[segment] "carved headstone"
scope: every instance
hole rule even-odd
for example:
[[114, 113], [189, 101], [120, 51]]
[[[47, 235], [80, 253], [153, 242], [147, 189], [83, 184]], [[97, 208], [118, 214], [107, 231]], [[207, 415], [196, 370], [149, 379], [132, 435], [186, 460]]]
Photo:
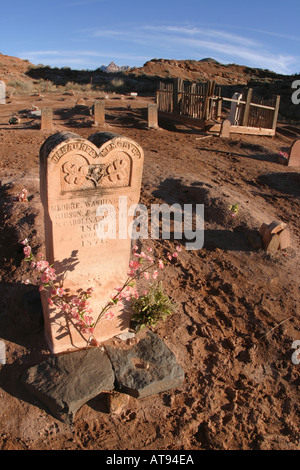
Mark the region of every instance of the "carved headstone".
[[[45, 141], [40, 150], [40, 189], [45, 217], [45, 230], [47, 259], [54, 267], [65, 288], [75, 295], [79, 289], [94, 288], [90, 302], [95, 321], [102, 307], [110, 300], [111, 295], [116, 293], [115, 288], [122, 285], [127, 276], [131, 247], [130, 227], [133, 217], [128, 215], [127, 208], [139, 202], [144, 155], [141, 147], [132, 140], [115, 134], [100, 132], [93, 135], [87, 140], [75, 134], [67, 132], [60, 132], [51, 136]], [[46, 338], [51, 351], [56, 353], [77, 347], [85, 347], [85, 341], [61, 311], [48, 306], [47, 294], [44, 290], [41, 294], [44, 313]], [[94, 335], [98, 341], [103, 341], [129, 329], [129, 313], [121, 309], [116, 309], [114, 318], [110, 319], [104, 316], [97, 325]], [[114, 225], [109, 222], [114, 219], [116, 221], [114, 234]]]
[[6, 104], [6, 87], [5, 82], [4, 82], [0, 80], [0, 104]]
[[290, 149], [290, 151], [287, 165], [290, 166], [295, 167], [299, 167], [300, 165], [300, 140], [296, 140], [292, 145]]

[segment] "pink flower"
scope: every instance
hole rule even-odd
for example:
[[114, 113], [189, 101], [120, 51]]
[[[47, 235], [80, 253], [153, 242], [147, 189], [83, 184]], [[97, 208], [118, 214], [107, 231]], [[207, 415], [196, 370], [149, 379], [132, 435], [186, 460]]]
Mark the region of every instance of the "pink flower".
[[[80, 317], [78, 311], [74, 306], [72, 309], [71, 307], [70, 313], [71, 317], [78, 320]], [[66, 311], [65, 307], [64, 310]]]
[[141, 268], [141, 263], [137, 262], [139, 261], [132, 260], [132, 262], [131, 260], [129, 264], [130, 268], [132, 268], [133, 270], [137, 270], [140, 266]]
[[49, 267], [49, 263], [46, 261], [37, 261], [36, 264], [36, 270], [40, 271], [44, 271], [45, 269]]
[[139, 295], [137, 291], [138, 290], [133, 290], [132, 295], [131, 293], [132, 297], [134, 297], [136, 299], [140, 298], [139, 297]]
[[25, 246], [23, 250], [26, 257], [28, 258], [30, 256], [31, 252], [31, 248], [28, 244], [27, 246]]
[[154, 271], [152, 277], [154, 278], [152, 279], [157, 279], [158, 275], [158, 271], [156, 271], [158, 270]]
[[68, 312], [70, 310], [70, 306], [66, 303], [63, 303], [62, 305], [62, 309], [64, 312]]
[[177, 245], [176, 248], [177, 252], [181, 252], [182, 251], [182, 247], [179, 245]]
[[160, 259], [158, 263], [160, 269], [164, 269], [164, 262]]
[[176, 252], [174, 252], [172, 256], [174, 257], [172, 258], [177, 258], [178, 257], [178, 253]]
[[150, 252], [152, 252], [153, 251], [151, 247], [147, 247], [147, 251]]
[[143, 294], [144, 296], [148, 294], [148, 291], [146, 290], [142, 292], [144, 293]]
[[79, 306], [80, 302], [80, 301], [79, 297], [76, 296], [72, 298], [71, 301], [72, 305], [75, 306]]
[[57, 288], [56, 291], [56, 295], [60, 297], [64, 297], [62, 296], [65, 295], [65, 292], [63, 288]]
[[136, 244], [133, 248], [133, 252], [136, 252], [138, 250], [138, 246]]
[[83, 316], [83, 320], [87, 326], [92, 326], [93, 322], [93, 318], [91, 316], [85, 315]]
[[48, 277], [47, 273], [43, 273], [41, 276], [41, 282], [44, 284], [48, 284], [49, 280], [49, 275]]
[[144, 272], [144, 277], [146, 280], [150, 279], [150, 274], [148, 272]]
[[18, 198], [19, 202], [28, 202], [27, 196], [28, 192], [26, 189], [23, 189], [22, 192], [17, 195], [17, 200]]
[[106, 314], [106, 317], [110, 320], [114, 317], [114, 313], [112, 311], [108, 311]]
[[77, 324], [80, 326], [82, 333], [87, 334], [88, 334], [92, 335], [94, 332], [94, 328], [92, 327], [82, 327], [82, 325], [81, 324]]
[[21, 244], [26, 245], [28, 244], [28, 239], [27, 238], [25, 239], [21, 242]]
[[27, 278], [24, 282], [24, 284], [28, 285], [29, 283], [30, 285], [30, 280], [28, 279]]
[[170, 252], [167, 253], [167, 258], [171, 261], [172, 260], [172, 256]]
[[47, 300], [49, 305], [50, 306], [54, 306], [54, 303], [51, 298], [47, 298], [49, 299]]

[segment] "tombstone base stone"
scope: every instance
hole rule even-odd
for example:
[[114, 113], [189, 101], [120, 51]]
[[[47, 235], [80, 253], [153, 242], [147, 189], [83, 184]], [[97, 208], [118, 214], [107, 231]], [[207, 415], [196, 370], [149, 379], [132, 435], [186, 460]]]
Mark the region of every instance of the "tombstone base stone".
[[53, 356], [41, 363], [28, 369], [22, 376], [22, 381], [27, 389], [43, 403], [52, 415], [63, 422], [72, 423], [76, 413], [85, 403], [104, 391], [110, 391], [114, 389], [114, 374], [109, 360], [106, 354], [98, 348], [94, 348], [85, 350], [69, 353], [58, 356]]
[[182, 386], [184, 379], [184, 372], [181, 366], [177, 362], [175, 356], [160, 338], [150, 330], [145, 337], [140, 339], [140, 341], [129, 350], [117, 349], [110, 346], [106, 346], [106, 350], [111, 361], [115, 373], [116, 383], [116, 389], [123, 393], [126, 393], [136, 398], [141, 398]]

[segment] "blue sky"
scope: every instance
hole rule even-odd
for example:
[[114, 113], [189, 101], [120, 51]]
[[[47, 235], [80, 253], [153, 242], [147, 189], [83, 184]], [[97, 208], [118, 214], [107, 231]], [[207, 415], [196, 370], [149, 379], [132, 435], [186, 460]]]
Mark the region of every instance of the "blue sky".
[[285, 74], [300, 73], [300, 0], [238, 0], [205, 0], [70, 0], [15, 0], [1, 2], [0, 11], [0, 53], [27, 59], [36, 65], [41, 64], [57, 67], [68, 66], [72, 68], [93, 70], [112, 61], [118, 65], [141, 66], [148, 60], [154, 58], [199, 60], [206, 57], [211, 57], [223, 63], [233, 63], [266, 69]]

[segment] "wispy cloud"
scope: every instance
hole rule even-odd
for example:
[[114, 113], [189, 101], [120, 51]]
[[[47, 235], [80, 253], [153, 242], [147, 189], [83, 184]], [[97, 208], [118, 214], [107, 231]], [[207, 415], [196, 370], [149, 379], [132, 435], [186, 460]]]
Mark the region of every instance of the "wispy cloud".
[[276, 31], [276, 32], [257, 29], [246, 27], [241, 27], [235, 26], [235, 28], [242, 29], [245, 31], [247, 31], [275, 37], [286, 39], [292, 41], [300, 41], [300, 36], [291, 35], [284, 33]]
[[163, 33], [175, 33], [181, 36], [183, 35], [201, 37], [212, 37], [216, 39], [221, 39], [230, 42], [236, 43], [247, 46], [257, 46], [260, 44], [258, 42], [248, 38], [229, 32], [222, 31], [219, 29], [205, 28], [201, 28], [192, 26], [188, 27], [174, 26], [157, 27], [151, 26], [146, 26], [145, 30], [159, 31]]

